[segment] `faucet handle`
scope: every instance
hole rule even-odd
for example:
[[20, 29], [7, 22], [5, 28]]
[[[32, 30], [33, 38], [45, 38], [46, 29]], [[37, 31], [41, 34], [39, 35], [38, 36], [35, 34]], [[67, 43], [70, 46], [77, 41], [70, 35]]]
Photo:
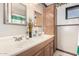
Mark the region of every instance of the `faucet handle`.
[[16, 39], [18, 38], [16, 37], [12, 37]]
[[16, 41], [19, 39], [17, 37], [13, 37], [15, 40]]
[[19, 40], [22, 40], [22, 37], [18, 37]]

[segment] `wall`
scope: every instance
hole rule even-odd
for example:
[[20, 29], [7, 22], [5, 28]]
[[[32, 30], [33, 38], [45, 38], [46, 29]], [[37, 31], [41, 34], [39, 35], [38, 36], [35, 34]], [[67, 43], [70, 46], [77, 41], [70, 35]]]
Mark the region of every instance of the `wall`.
[[77, 41], [79, 47], [79, 28], [78, 30], [78, 43]]
[[79, 24], [79, 18], [75, 19], [70, 19], [66, 20], [65, 17], [66, 13], [65, 10], [66, 12], [65, 8], [71, 6], [78, 5], [76, 4], [72, 3], [74, 4], [66, 4], [59, 7], [57, 7], [57, 25], [61, 25], [74, 24]]
[[58, 31], [57, 38], [58, 36], [57, 43], [57, 48], [68, 52], [75, 53], [76, 55], [77, 50], [76, 52], [78, 38], [78, 28], [79, 26], [61, 26], [57, 27], [57, 33]]
[[[65, 19], [65, 14], [66, 14], [65, 9], [66, 7], [73, 6], [78, 4], [66, 4], [59, 7], [57, 7], [57, 37], [58, 39], [57, 39], [57, 48], [62, 50], [76, 54], [77, 51], [76, 48], [77, 48], [77, 40], [78, 40], [78, 28], [79, 28], [79, 26], [62, 26], [62, 25], [68, 25], [68, 24], [79, 24], [79, 18], [76, 19], [69, 19], [67, 20]], [[58, 26], [58, 25], [61, 25], [61, 26]]]
[[[7, 25], [7, 24], [3, 24], [4, 19], [3, 18], [4, 16], [3, 16], [3, 13], [4, 11], [3, 11], [3, 4], [2, 3], [0, 3], [0, 37], [4, 37], [4, 36], [21, 35], [21, 34], [25, 34], [26, 31], [26, 26], [19, 26], [19, 25]], [[31, 4], [25, 4], [27, 6], [27, 21], [29, 19], [29, 16], [31, 18], [34, 19], [34, 15], [33, 15], [34, 13], [33, 12], [35, 8], [35, 10], [38, 10], [39, 9], [40, 12], [41, 12], [40, 10], [44, 10], [40, 8], [41, 7], [35, 4], [34, 5]], [[35, 6], [35, 7], [32, 7]], [[29, 5], [30, 5], [30, 6]], [[37, 7], [36, 6], [37, 6]]]

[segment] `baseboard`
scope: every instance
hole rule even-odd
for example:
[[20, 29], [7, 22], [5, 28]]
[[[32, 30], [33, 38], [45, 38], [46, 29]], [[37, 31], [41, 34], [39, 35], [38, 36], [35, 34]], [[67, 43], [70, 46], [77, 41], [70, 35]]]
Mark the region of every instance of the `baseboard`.
[[73, 56], [77, 56], [78, 55], [67, 51], [62, 50], [57, 48], [56, 50], [62, 51], [62, 52], [73, 55]]

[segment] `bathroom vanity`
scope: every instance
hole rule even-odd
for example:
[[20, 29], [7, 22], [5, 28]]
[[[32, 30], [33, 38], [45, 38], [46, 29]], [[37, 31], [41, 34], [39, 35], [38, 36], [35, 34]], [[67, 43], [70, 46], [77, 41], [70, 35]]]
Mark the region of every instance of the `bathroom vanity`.
[[[4, 5], [5, 9], [4, 7], [5, 13], [5, 17], [4, 24], [20, 25], [26, 25], [26, 17], [27, 19], [26, 15], [26, 9], [31, 11], [28, 12], [27, 13], [28, 18], [27, 25], [25, 31], [26, 29], [26, 33], [24, 32], [23, 32], [24, 34], [23, 35], [21, 34], [18, 35], [18, 34], [14, 36], [13, 35], [11, 36], [4, 37], [0, 37], [0, 57], [1, 55], [10, 56], [53, 56], [53, 55], [56, 50], [56, 34], [55, 29], [56, 31], [55, 18], [55, 6], [53, 5], [48, 6], [50, 7], [44, 7], [38, 4], [36, 5], [37, 4], [33, 4], [33, 6], [31, 4], [27, 4], [27, 5], [27, 9], [25, 5], [21, 4], [6, 4]], [[32, 36], [31, 38], [27, 38], [28, 35], [29, 37], [28, 33], [30, 32], [28, 24], [29, 24], [29, 19], [31, 19], [32, 26], [31, 28]], [[19, 7], [17, 8], [15, 8], [19, 5], [21, 8], [22, 6], [21, 10], [19, 10], [18, 12]], [[21, 15], [19, 11], [23, 11], [22, 12]], [[31, 10], [31, 8], [34, 7], [35, 8]], [[29, 5], [30, 7], [29, 9], [28, 7]], [[32, 13], [29, 15], [28, 13]], [[8, 20], [7, 22], [7, 18], [9, 18]], [[8, 11], [11, 13], [6, 12]], [[8, 15], [11, 17], [6, 16]], [[12, 10], [11, 10], [10, 8], [12, 8]], [[33, 15], [30, 15], [32, 14], [33, 12]], [[5, 7], [8, 6], [10, 7]], [[20, 20], [19, 18], [20, 15]], [[10, 12], [12, 11], [12, 13]], [[33, 20], [32, 18], [33, 16]], [[38, 7], [39, 6], [41, 7]]]
[[[19, 56], [53, 56], [54, 50], [54, 46], [53, 41], [54, 43], [54, 37], [52, 36], [49, 38], [48, 38], [34, 46], [29, 49], [22, 52], [16, 55]], [[43, 40], [43, 38], [40, 39]], [[30, 43], [29, 42], [29, 44], [30, 44]]]

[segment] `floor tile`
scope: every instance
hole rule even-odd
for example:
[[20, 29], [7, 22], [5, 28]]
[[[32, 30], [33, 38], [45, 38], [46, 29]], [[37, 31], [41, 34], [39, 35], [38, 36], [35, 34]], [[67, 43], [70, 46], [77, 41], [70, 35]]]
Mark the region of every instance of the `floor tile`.
[[55, 56], [74, 56], [69, 54], [68, 54], [57, 50], [54, 55]]

